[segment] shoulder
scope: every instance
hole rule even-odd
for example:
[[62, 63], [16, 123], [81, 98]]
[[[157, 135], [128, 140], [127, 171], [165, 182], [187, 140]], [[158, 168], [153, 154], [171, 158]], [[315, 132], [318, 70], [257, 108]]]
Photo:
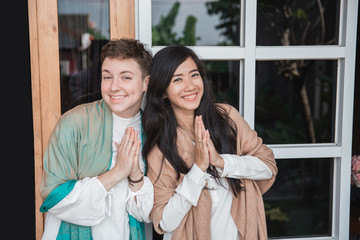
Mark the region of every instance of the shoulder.
[[101, 100], [93, 102], [79, 105], [68, 111], [63, 114], [58, 121], [52, 133], [53, 137], [57, 136], [61, 136], [65, 134], [74, 137], [79, 136], [85, 130], [89, 129], [89, 126], [91, 126], [91, 130], [100, 131], [98, 128], [100, 123], [102, 125], [106, 122], [107, 127], [111, 127], [112, 115], [106, 104]]
[[94, 113], [92, 114], [99, 115], [106, 110], [107, 106], [106, 103], [102, 100], [98, 100], [96, 101], [87, 103], [79, 105], [69, 110], [63, 114], [61, 118], [65, 120], [68, 120], [80, 118], [88, 115]]
[[[79, 127], [83, 124], [87, 124], [88, 121], [95, 118], [102, 118], [109, 110], [106, 104], [103, 100], [98, 100], [96, 101], [79, 105], [69, 110], [63, 114], [60, 118], [58, 122], [58, 126], [60, 124], [69, 127], [73, 126], [74, 127]], [[111, 111], [110, 114], [111, 116]]]
[[229, 104], [221, 103], [216, 103], [215, 106], [216, 108], [221, 110], [225, 112], [223, 113], [230, 114], [240, 114], [236, 108]]
[[220, 103], [216, 103], [215, 105], [218, 110], [222, 113], [229, 117], [229, 118], [237, 124], [245, 122], [245, 120], [244, 119], [236, 108], [228, 104]]

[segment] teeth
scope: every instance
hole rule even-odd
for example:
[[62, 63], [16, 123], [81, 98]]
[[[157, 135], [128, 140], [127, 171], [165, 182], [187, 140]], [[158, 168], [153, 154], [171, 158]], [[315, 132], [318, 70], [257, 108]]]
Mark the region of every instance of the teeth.
[[116, 100], [125, 98], [127, 96], [110, 96], [111, 98]]
[[187, 99], [191, 99], [196, 97], [196, 94], [195, 94], [188, 96], [182, 98]]

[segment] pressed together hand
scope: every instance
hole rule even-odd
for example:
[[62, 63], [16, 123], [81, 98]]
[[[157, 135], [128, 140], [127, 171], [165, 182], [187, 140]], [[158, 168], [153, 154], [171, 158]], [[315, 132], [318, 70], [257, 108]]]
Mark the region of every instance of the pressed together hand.
[[[124, 135], [119, 145], [116, 157], [116, 162], [114, 167], [110, 170], [99, 176], [98, 178], [102, 183], [107, 190], [109, 190], [115, 185], [123, 179], [127, 177], [133, 180], [138, 180], [142, 178], [142, 173], [139, 164], [140, 147], [141, 141], [138, 137], [138, 132], [132, 127], [128, 127], [125, 131]], [[141, 187], [143, 185], [137, 184], [141, 186], [131, 186], [135, 190]]]
[[209, 131], [204, 129], [205, 128], [204, 124], [202, 120], [202, 116], [196, 116], [195, 119], [195, 138], [196, 136], [195, 147], [196, 158], [195, 162], [198, 167], [204, 171], [208, 168], [210, 164], [216, 167], [223, 168], [224, 168], [224, 161], [217, 151], [216, 150], [214, 145], [210, 137]]

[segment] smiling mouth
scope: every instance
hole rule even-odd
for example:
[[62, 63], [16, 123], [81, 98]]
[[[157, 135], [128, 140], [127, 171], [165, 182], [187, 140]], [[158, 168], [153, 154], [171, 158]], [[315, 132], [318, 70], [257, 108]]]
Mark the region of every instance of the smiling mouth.
[[110, 98], [114, 100], [121, 100], [127, 97], [127, 95], [117, 96], [111, 96], [110, 94]]
[[194, 93], [194, 94], [183, 96], [182, 98], [187, 101], [192, 101], [196, 99], [197, 95], [197, 93]]

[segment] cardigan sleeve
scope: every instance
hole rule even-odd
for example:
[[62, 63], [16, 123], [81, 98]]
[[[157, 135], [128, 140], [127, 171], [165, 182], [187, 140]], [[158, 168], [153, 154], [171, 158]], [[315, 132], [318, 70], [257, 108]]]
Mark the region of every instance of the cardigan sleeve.
[[147, 175], [154, 187], [154, 204], [152, 210], [150, 214], [150, 219], [153, 223], [154, 228], [159, 234], [163, 234], [164, 232], [160, 226], [160, 222], [165, 208], [170, 198], [175, 194], [175, 190], [177, 186], [175, 178], [172, 176], [176, 176], [175, 170], [170, 173], [170, 169], [165, 166], [167, 162], [163, 155], [157, 146], [155, 146], [147, 157], [148, 163], [148, 168]]
[[218, 168], [217, 169], [221, 177], [225, 177], [239, 179], [260, 180], [271, 179], [272, 175], [272, 172], [267, 165], [257, 158], [257, 157], [245, 155], [243, 156], [239, 156], [235, 154], [219, 154], [224, 160], [224, 169]]
[[245, 120], [235, 108], [229, 105], [221, 105], [228, 113], [229, 118], [234, 122], [237, 129], [237, 154], [240, 156], [244, 155], [248, 155], [256, 157], [266, 164], [272, 172], [272, 178], [264, 180], [257, 180], [256, 182], [262, 194], [264, 194], [271, 187], [275, 180], [278, 171], [275, 160], [274, 156], [273, 151], [264, 144], [262, 139], [258, 136], [256, 131], [251, 129], [247, 122]]

